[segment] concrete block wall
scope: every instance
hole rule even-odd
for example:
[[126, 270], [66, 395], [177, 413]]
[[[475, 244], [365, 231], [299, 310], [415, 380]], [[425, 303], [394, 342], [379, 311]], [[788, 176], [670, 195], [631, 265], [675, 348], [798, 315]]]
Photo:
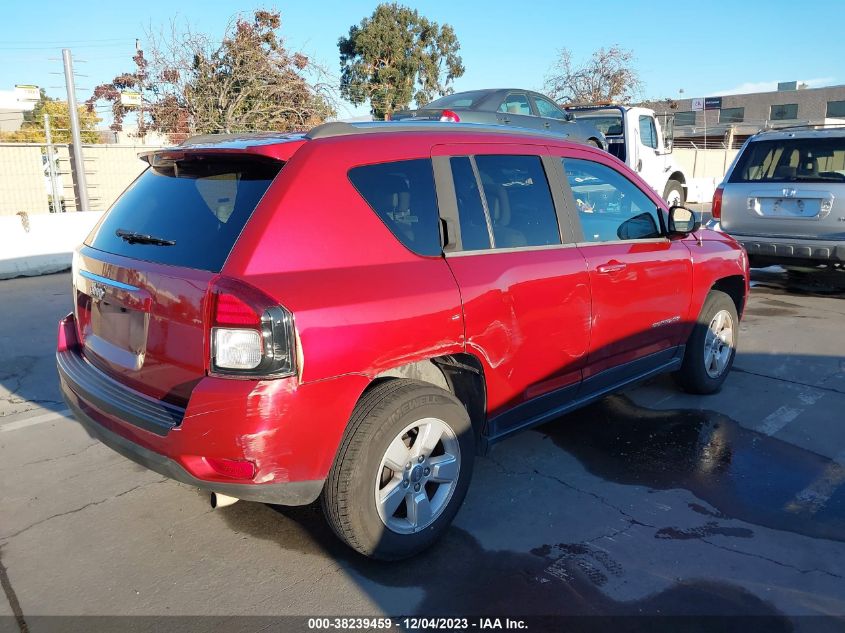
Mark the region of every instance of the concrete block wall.
[[[45, 165], [42, 160], [43, 146], [28, 144], [0, 144], [0, 216], [9, 216], [21, 212], [36, 214], [49, 212], [49, 181], [45, 174]], [[147, 165], [138, 158], [138, 154], [159, 147], [148, 145], [88, 145], [83, 147], [83, 153], [91, 206], [90, 211], [105, 211]], [[61, 186], [67, 211], [77, 211], [70, 168], [68, 145], [55, 145]]]

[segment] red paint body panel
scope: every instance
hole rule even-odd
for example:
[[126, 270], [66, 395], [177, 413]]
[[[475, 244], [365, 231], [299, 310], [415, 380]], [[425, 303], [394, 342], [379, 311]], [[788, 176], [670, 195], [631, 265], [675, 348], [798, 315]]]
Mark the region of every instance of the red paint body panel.
[[[625, 362], [683, 343], [713, 283], [731, 275], [748, 276], [743, 251], [729, 237], [703, 230], [696, 237], [595, 245], [569, 245], [423, 258], [404, 248], [354, 188], [346, 175], [352, 166], [457, 153], [530, 153], [585, 157], [610, 164], [648, 191], [647, 186], [611, 155], [567, 142], [509, 135], [506, 140], [488, 132], [449, 132], [446, 126], [436, 132], [369, 134], [251, 145], [234, 141], [219, 151], [263, 154], [287, 161], [248, 221], [219, 275], [254, 286], [292, 314], [296, 332], [297, 375], [273, 380], [249, 380], [209, 376], [209, 290], [217, 276], [213, 273], [150, 263], [83, 248], [77, 258], [74, 281], [77, 289], [76, 316], [60, 323], [58, 351], [73, 350], [128, 389], [184, 407], [184, 420], [163, 437], [138, 428], [65, 391], [65, 396], [103, 426], [139, 446], [174, 460], [200, 480], [225, 481], [202, 458], [249, 460], [256, 464], [255, 484], [324, 480], [358, 398], [378, 374], [412, 362], [459, 353], [475, 355], [484, 371], [487, 413], [494, 415]], [[107, 287], [105, 301], [123, 315], [104, 325], [90, 296], [93, 282], [84, 271], [134, 288]], [[97, 344], [98, 328], [107, 328], [112, 348]], [[600, 265], [625, 264], [619, 272], [599, 273]], [[665, 205], [654, 195], [655, 204], [666, 213]], [[133, 368], [131, 351], [142, 365]]]

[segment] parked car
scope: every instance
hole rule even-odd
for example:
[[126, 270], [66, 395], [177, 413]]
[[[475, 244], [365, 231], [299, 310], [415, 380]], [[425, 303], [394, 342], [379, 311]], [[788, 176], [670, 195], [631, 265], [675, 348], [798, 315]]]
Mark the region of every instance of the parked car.
[[392, 117], [393, 121], [426, 120], [447, 122], [479, 123], [520, 127], [550, 132], [573, 141], [581, 142], [603, 149], [608, 147], [604, 136], [594, 124], [588, 121], [579, 121], [541, 93], [520, 89], [486, 89], [451, 94], [440, 98], [419, 109], [396, 112]]
[[681, 207], [670, 209], [633, 171], [606, 152], [547, 136], [476, 125], [330, 123], [304, 134], [201, 137], [176, 148], [147, 152], [148, 169], [126, 190], [76, 252], [72, 270], [74, 311], [60, 322], [57, 357], [62, 392], [71, 410], [90, 434], [129, 458], [163, 475], [211, 491], [214, 505], [246, 500], [299, 506], [320, 499], [328, 521], [340, 538], [366, 556], [397, 560], [425, 549], [449, 527], [468, 489], [475, 454], [506, 438], [660, 372], [674, 372], [682, 387], [698, 394], [717, 391], [731, 368], [748, 287], [745, 253], [730, 236], [700, 228], [693, 213]]
[[714, 195], [712, 210], [714, 219], [719, 221], [721, 229], [736, 238], [747, 250], [752, 266], [784, 265], [788, 266], [842, 268], [845, 263], [845, 127], [817, 129], [806, 126], [761, 132], [747, 140]]

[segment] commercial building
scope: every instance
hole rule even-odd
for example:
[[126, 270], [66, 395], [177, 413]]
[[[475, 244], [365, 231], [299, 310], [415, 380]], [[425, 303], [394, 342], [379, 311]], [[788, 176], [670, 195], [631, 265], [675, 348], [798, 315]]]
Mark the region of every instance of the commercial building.
[[657, 111], [674, 113], [674, 120], [676, 145], [680, 147], [737, 148], [750, 136], [764, 129], [810, 124], [845, 124], [845, 85], [816, 88], [807, 88], [798, 81], [779, 83], [777, 91], [719, 96], [709, 96], [705, 98], [672, 100], [648, 104]]

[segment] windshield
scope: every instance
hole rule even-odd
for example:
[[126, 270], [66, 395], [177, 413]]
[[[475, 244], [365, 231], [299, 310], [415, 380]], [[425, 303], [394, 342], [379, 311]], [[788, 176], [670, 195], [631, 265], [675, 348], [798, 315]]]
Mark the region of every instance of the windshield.
[[469, 91], [448, 95], [435, 100], [422, 107], [426, 109], [467, 108], [471, 107], [488, 94], [484, 91]]
[[283, 163], [260, 157], [218, 157], [196, 155], [148, 168], [118, 199], [86, 240], [86, 244], [99, 250], [136, 259], [215, 272], [219, 272], [246, 223]]
[[791, 138], [751, 142], [739, 159], [729, 182], [845, 182], [845, 137], [816, 138]]
[[606, 115], [598, 116], [584, 115], [576, 113], [576, 120], [587, 121], [592, 124], [602, 132], [606, 136], [619, 135], [623, 134], [622, 119], [621, 115]]

